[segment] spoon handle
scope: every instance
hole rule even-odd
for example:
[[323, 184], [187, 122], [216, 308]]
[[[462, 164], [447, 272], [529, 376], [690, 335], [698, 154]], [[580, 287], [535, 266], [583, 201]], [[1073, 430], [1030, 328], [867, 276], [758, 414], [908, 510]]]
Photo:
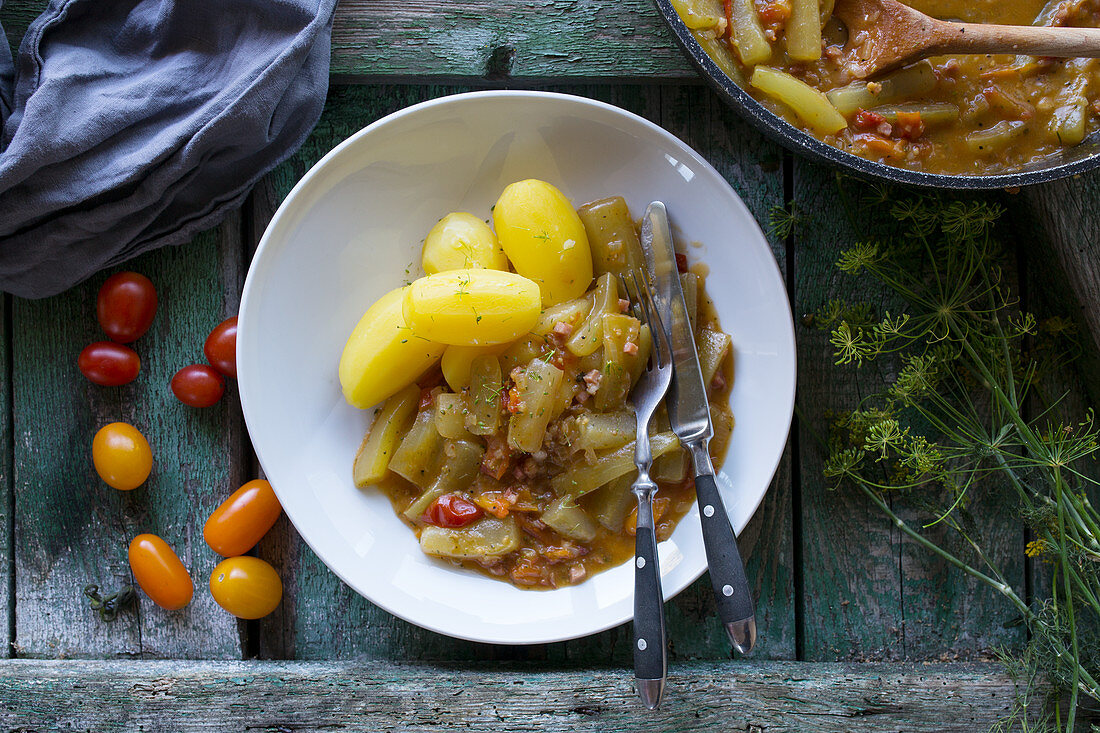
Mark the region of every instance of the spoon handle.
[[1100, 29], [1095, 28], [1019, 26], [936, 21], [934, 43], [929, 46], [934, 55], [960, 53], [1002, 53], [1065, 58], [1082, 58], [1100, 57]]

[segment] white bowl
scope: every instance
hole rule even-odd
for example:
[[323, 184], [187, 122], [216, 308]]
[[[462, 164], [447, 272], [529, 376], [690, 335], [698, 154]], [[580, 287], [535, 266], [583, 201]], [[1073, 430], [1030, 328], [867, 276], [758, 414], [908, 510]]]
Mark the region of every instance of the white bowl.
[[[742, 530], [764, 496], [784, 447], [794, 405], [795, 357], [792, 320], [782, 280], [772, 254], [750, 212], [714, 168], [678, 139], [646, 120], [603, 103], [561, 94], [510, 91], [461, 94], [415, 105], [368, 126], [335, 148], [307, 173], [282, 204], [263, 237], [249, 271], [241, 302], [237, 351], [240, 394], [251, 439], [263, 467], [291, 521], [318, 556], [352, 588], [386, 610], [417, 625], [455, 637], [492, 643], [541, 643], [584, 636], [620, 624], [632, 617], [633, 572], [630, 562], [574, 586], [550, 591], [525, 590], [423, 555], [414, 536], [379, 491], [356, 489], [351, 480], [352, 460], [373, 413], [352, 408], [342, 398], [336, 368], [346, 339], [365, 309], [380, 295], [420, 274], [419, 247], [427, 231], [444, 214], [461, 209], [489, 218], [489, 208], [508, 182], [535, 177], [554, 183], [576, 204], [611, 195], [623, 195], [637, 216], [652, 199], [663, 199], [682, 238], [703, 244], [688, 255], [711, 268], [707, 286], [735, 349], [735, 382], [730, 400], [737, 424], [718, 482], [735, 528]], [[696, 507], [659, 550], [666, 599], [678, 593], [707, 569]]]

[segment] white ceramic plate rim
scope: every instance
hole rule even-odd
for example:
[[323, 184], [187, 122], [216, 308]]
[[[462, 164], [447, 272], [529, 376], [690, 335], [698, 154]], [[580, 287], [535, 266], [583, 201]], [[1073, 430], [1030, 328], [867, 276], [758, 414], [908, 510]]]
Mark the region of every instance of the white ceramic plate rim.
[[[562, 103], [591, 107], [620, 116], [646, 129], [682, 154], [683, 158], [708, 173], [723, 186], [731, 201], [751, 221], [756, 222], [742, 200], [718, 171], [680, 139], [646, 119], [610, 104], [573, 95], [551, 92], [509, 90], [469, 92], [446, 96], [416, 104], [390, 114], [361, 129], [333, 148], [304, 175], [285, 198], [265, 230], [254, 255], [243, 288], [239, 313], [239, 327], [244, 333], [250, 320], [250, 305], [254, 297], [253, 286], [259, 275], [256, 263], [261, 262], [269, 243], [279, 234], [283, 219], [292, 216], [301, 192], [310, 186], [342, 152], [379, 128], [400, 124], [403, 119], [434, 107], [480, 99], [519, 98], [523, 97], [556, 100]], [[391, 614], [423, 628], [456, 638], [477, 642], [504, 644], [536, 644], [570, 640], [607, 630], [628, 621], [630, 617], [616, 618], [567, 632], [520, 638], [499, 638], [461, 632], [378, 600], [354, 583], [327, 560], [323, 549], [309, 537], [300, 533], [302, 538], [324, 564], [348, 586]], [[792, 361], [789, 388], [775, 397], [777, 410], [787, 418], [788, 430], [794, 407], [797, 364]], [[705, 560], [696, 570], [686, 573], [683, 582], [663, 588], [665, 600], [669, 600], [701, 576], [706, 569]], [[762, 455], [758, 460], [770, 466], [769, 476], [773, 478], [782, 457], [789, 432], [775, 442], [770, 459]], [[256, 419], [251, 405], [251, 391], [246, 381], [240, 381], [239, 390], [246, 427]], [[782, 339], [783, 346], [792, 357], [796, 354], [792, 313], [787, 308], [787, 327]], [[780, 293], [785, 291], [785, 284], [774, 257], [769, 256], [770, 268], [767, 273]], [[283, 504], [290, 521], [298, 527], [289, 495], [282, 493], [277, 482], [272, 480], [273, 487]], [[751, 518], [768, 492], [766, 484], [746, 517]], [[258, 460], [266, 472], [267, 463], [262, 445], [254, 445]], [[248, 359], [238, 338], [237, 363], [247, 365]], [[734, 529], [740, 534], [747, 519]], [[761, 232], [759, 242], [767, 243]], [[240, 369], [240, 375], [247, 373], [247, 369]]]

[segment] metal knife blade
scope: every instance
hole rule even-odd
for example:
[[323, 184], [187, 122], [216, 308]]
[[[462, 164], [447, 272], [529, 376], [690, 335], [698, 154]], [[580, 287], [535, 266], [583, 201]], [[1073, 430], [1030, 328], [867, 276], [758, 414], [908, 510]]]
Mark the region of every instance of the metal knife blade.
[[666, 401], [670, 422], [674, 431], [683, 443], [710, 439], [713, 435], [706, 392], [677, 266], [674, 245], [665, 205], [656, 200], [646, 209], [642, 225], [642, 242], [652, 245], [646, 248], [646, 257], [657, 291], [656, 303], [664, 323], [669, 324], [674, 364], [674, 376]]
[[750, 652], [756, 641], [756, 629], [754, 603], [733, 529], [719, 494], [707, 443], [713, 434], [708, 401], [676, 261], [674, 245], [665, 206], [659, 201], [648, 206], [643, 221], [643, 247], [647, 247], [646, 258], [656, 285], [656, 305], [670, 333], [674, 366], [672, 382], [666, 400], [671, 427], [683, 446], [692, 455], [705, 551], [719, 615], [734, 646], [742, 653]]

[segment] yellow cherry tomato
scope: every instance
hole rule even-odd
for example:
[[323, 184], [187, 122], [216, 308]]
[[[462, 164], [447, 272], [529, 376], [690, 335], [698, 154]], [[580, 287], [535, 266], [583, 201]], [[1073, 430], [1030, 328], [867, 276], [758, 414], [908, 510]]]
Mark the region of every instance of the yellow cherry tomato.
[[104, 482], [119, 490], [133, 490], [146, 481], [152, 469], [153, 461], [150, 447], [144, 436], [135, 428], [127, 423], [115, 422], [102, 427], [94, 436], [92, 448], [93, 462], [97, 472]]
[[425, 239], [422, 250], [422, 264], [426, 273], [431, 274], [449, 270], [475, 268], [509, 270], [508, 259], [498, 243], [495, 234], [486, 222], [468, 213], [456, 212], [443, 217], [431, 230]]
[[431, 342], [408, 327], [402, 312], [405, 291], [409, 288], [399, 288], [386, 294], [370, 307], [356, 326], [346, 344], [339, 365], [339, 378], [346, 401], [357, 408], [368, 408], [386, 399], [412, 383], [439, 359], [445, 348], [444, 344]]
[[128, 553], [129, 563], [135, 579], [144, 592], [158, 605], [167, 610], [177, 610], [189, 604], [193, 596], [193, 583], [189, 574], [177, 555], [165, 541], [156, 535], [142, 534], [134, 538], [129, 546]]
[[216, 566], [211, 576], [209, 585], [212, 596], [221, 607], [234, 616], [244, 619], [259, 619], [269, 614], [280, 604], [282, 593], [282, 583], [275, 569], [265, 561], [251, 556], [227, 558]]
[[557, 188], [544, 181], [529, 179], [508, 185], [493, 208], [493, 218], [499, 243], [518, 273], [536, 282], [540, 288], [543, 306], [549, 306], [582, 296], [588, 289], [593, 277], [592, 255], [585, 228], [571, 203]]
[[481, 269], [463, 269], [438, 273], [417, 280], [408, 287], [404, 297], [404, 317], [413, 332], [433, 342], [457, 345], [489, 345], [509, 342], [528, 332], [538, 320], [541, 311], [539, 288], [532, 280], [510, 272]]

